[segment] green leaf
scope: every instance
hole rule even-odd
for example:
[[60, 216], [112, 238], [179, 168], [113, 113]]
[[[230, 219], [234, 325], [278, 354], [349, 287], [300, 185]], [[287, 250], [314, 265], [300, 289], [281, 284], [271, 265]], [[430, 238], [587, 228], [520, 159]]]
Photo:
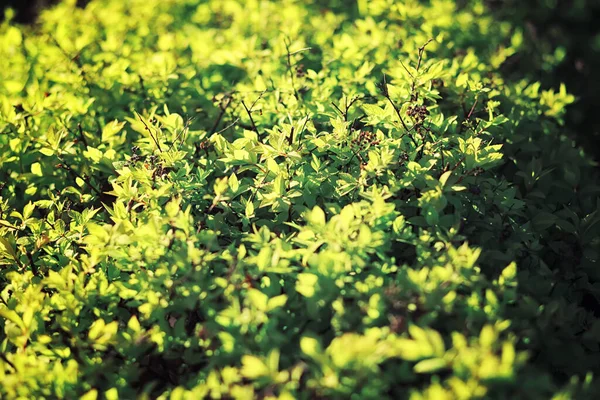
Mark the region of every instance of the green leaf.
[[267, 309], [267, 311], [271, 311], [277, 308], [281, 307], [285, 305], [287, 301], [287, 295], [283, 294], [278, 296], [273, 297], [268, 300]]
[[246, 204], [245, 210], [245, 214], [247, 218], [251, 218], [254, 216], [255, 208], [254, 210], [254, 205], [252, 201], [248, 201]]
[[321, 167], [321, 163], [318, 157], [313, 153], [311, 155], [312, 159], [311, 164], [310, 164], [314, 171], [317, 172], [319, 171]]
[[315, 358], [322, 353], [322, 349], [320, 343], [316, 338], [310, 337], [301, 337], [300, 343], [300, 347], [303, 353], [312, 358]]
[[237, 193], [237, 192], [239, 188], [239, 182], [237, 177], [235, 173], [232, 173], [229, 178], [228, 180], [228, 184], [233, 193]]
[[31, 173], [37, 176], [43, 176], [42, 168], [40, 163], [36, 162], [31, 165]]
[[326, 218], [324, 212], [320, 207], [316, 206], [307, 214], [307, 219], [310, 224], [317, 226], [325, 226], [326, 222]]
[[39, 150], [42, 154], [49, 157], [55, 154], [55, 151], [51, 148], [44, 147]]
[[447, 171], [441, 175], [439, 179], [439, 181], [442, 187], [445, 187], [448, 180], [448, 179], [452, 173], [452, 171]]
[[539, 211], [533, 218], [533, 223], [536, 229], [546, 229], [556, 223], [558, 219], [555, 215], [544, 211]]
[[266, 364], [259, 358], [255, 356], [251, 355], [244, 355], [242, 358], [242, 365], [241, 374], [245, 377], [249, 379], [255, 379], [269, 375], [269, 370]]
[[98, 392], [96, 389], [92, 389], [90, 390], [80, 397], [80, 400], [97, 400], [98, 396]]
[[268, 296], [257, 289], [252, 288], [247, 291], [248, 298], [253, 306], [259, 310], [263, 311], [267, 311], [268, 300]]
[[20, 328], [25, 331], [26, 327], [23, 321], [17, 312], [14, 311], [3, 307], [0, 307], [0, 317], [1, 317], [14, 323]]
[[515, 262], [511, 262], [502, 272], [501, 275], [504, 279], [509, 280], [513, 280], [516, 276], [517, 269], [517, 265]]
[[127, 326], [130, 329], [135, 332], [140, 332], [141, 330], [141, 326], [136, 316], [135, 315], [130, 318], [128, 323]]
[[485, 325], [482, 329], [480, 333], [479, 342], [482, 347], [486, 348], [490, 348], [496, 340], [497, 339], [497, 335], [493, 327], [489, 325]]
[[433, 358], [431, 359], [423, 360], [417, 363], [413, 368], [414, 372], [419, 373], [434, 373], [439, 371], [448, 367], [447, 363], [444, 359], [440, 358]]
[[269, 171], [276, 175], [279, 173], [279, 166], [277, 162], [272, 158], [269, 158], [267, 161], [267, 167]]
[[318, 280], [318, 276], [310, 273], [300, 273], [297, 277], [296, 288], [297, 292], [304, 296], [309, 298], [314, 296]]
[[5, 250], [11, 257], [14, 261], [18, 261], [18, 257], [15, 250], [12, 245], [6, 238], [2, 237], [0, 237], [0, 245], [2, 245]]
[[179, 213], [180, 209], [180, 199], [176, 198], [174, 198], [165, 206], [165, 210], [168, 217], [173, 218]]
[[101, 335], [105, 327], [105, 323], [103, 319], [97, 319], [92, 325], [89, 330], [88, 335], [89, 339], [94, 340], [98, 339]]

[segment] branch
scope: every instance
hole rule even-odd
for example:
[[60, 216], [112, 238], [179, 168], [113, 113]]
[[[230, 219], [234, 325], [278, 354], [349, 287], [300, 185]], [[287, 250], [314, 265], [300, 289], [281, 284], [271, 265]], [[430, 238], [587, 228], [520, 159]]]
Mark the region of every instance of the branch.
[[88, 144], [83, 132], [81, 124], [82, 123], [78, 123], [77, 128], [78, 126], [78, 132], [81, 139], [85, 146], [88, 147]]
[[290, 53], [289, 46], [292, 42], [288, 43], [289, 39], [285, 39], [284, 42], [286, 48], [287, 56], [287, 65], [288, 71], [290, 75], [292, 86], [296, 99], [299, 99], [299, 96], [295, 86], [294, 74], [292, 70], [291, 57], [292, 53]]
[[389, 94], [387, 87], [387, 83], [385, 73], [383, 76], [382, 93], [392, 106], [396, 113], [402, 125], [406, 131], [406, 135], [408, 135], [410, 139], [411, 139], [415, 146], [418, 146], [418, 144], [414, 138], [410, 133], [410, 130], [402, 117], [400, 110], [392, 100]]
[[418, 71], [420, 68], [422, 60], [422, 56], [426, 46], [435, 39], [431, 38], [426, 42], [426, 43], [419, 48], [418, 62], [416, 70]]
[[162, 153], [162, 149], [157, 139], [158, 138], [155, 138], [151, 131], [149, 127], [138, 112], [134, 110], [134, 111], [138, 117], [138, 118], [142, 123], [145, 127], [145, 128], [148, 132], [150, 136], [153, 140], [157, 147], [160, 152]]
[[471, 117], [478, 102], [478, 98], [476, 97], [475, 101], [470, 110], [466, 118], [468, 121]]
[[16, 227], [4, 222], [5, 221], [0, 221], [0, 226], [2, 226], [9, 229], [15, 230], [19, 230], [20, 229]]
[[74, 178], [78, 178], [85, 182], [98, 196], [102, 196], [102, 192], [98, 189], [90, 182], [89, 178], [85, 178], [82, 176], [76, 171], [60, 157], [57, 158], [62, 162], [58, 165], [61, 166], [65, 169], [67, 169]]
[[209, 135], [211, 135], [215, 133], [217, 128], [220, 123], [221, 120], [227, 109], [231, 103], [232, 100], [230, 95], [227, 95], [227, 102], [224, 106], [220, 106], [221, 111], [217, 118], [217, 119], [211, 130]]

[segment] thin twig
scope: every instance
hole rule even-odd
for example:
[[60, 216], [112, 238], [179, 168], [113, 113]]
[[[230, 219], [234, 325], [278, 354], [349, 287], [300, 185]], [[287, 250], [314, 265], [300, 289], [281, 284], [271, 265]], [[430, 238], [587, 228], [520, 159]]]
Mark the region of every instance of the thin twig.
[[236, 118], [236, 120], [234, 121], [229, 125], [219, 131], [214, 133], [215, 134], [219, 134], [223, 132], [236, 125], [240, 118]]
[[466, 118], [468, 121], [471, 117], [478, 102], [478, 98], [476, 98], [474, 103], [471, 108]]
[[405, 65], [402, 61], [403, 60], [399, 60], [401, 65], [410, 77], [414, 80], [414, 76], [412, 74]]
[[[179, 133], [172, 143], [168, 150], [169, 151], [171, 151], [175, 144], [179, 139], [182, 135], [186, 134], [189, 130], [189, 128], [190, 124], [193, 119], [194, 118], [188, 118], [184, 127]], [[186, 138], [182, 138], [182, 145], [185, 139]]]
[[291, 126], [290, 133], [288, 140], [288, 143], [291, 147], [293, 143], [294, 133], [294, 126]]
[[85, 146], [88, 147], [88, 144], [83, 132], [82, 128], [81, 123], [78, 123], [77, 128], [78, 128], [78, 132], [81, 139]]
[[[307, 51], [308, 50], [312, 50], [312, 47], [306, 47], [290, 53], [288, 53], [289, 56], [297, 54], [301, 52]], [[285, 57], [285, 56], [286, 55], [282, 56]]]
[[410, 131], [403, 118], [402, 117], [400, 110], [395, 104], [392, 100], [389, 94], [387, 87], [387, 83], [385, 74], [384, 73], [383, 78], [382, 91], [384, 96], [389, 102], [392, 106], [396, 113], [402, 125], [406, 131], [406, 133], [412, 141], [416, 147], [418, 144], [414, 138], [410, 133]]
[[425, 49], [428, 44], [434, 40], [433, 38], [430, 38], [426, 43], [419, 48], [419, 50], [418, 61], [416, 70], [419, 71], [421, 64], [422, 60], [422, 56]]
[[[305, 122], [304, 122], [303, 126], [298, 134], [301, 135], [303, 135], [304, 131], [309, 120], [309, 114], [307, 114], [305, 118]], [[302, 137], [304, 136], [299, 136], [299, 140], [300, 144], [302, 141]]]
[[148, 132], [151, 138], [152, 138], [156, 145], [159, 151], [162, 153], [162, 149], [157, 139], [157, 138], [154, 137], [150, 128], [142, 118], [140, 114], [136, 111], [134, 109], [134, 111], [138, 117], [138, 118], [142, 123], [145, 127], [145, 128]]
[[14, 371], [18, 371], [18, 370], [13, 363], [9, 360], [8, 359], [3, 353], [0, 353], [0, 359], [1, 359], [5, 362], [11, 367], [12, 367]]
[[350, 101], [351, 102], [346, 104], [346, 112], [347, 114], [349, 110], [352, 105], [363, 97], [359, 96], [358, 96], [354, 98]]
[[102, 196], [102, 192], [93, 185], [90, 181], [90, 180], [83, 177], [61, 158], [59, 157], [62, 166], [69, 171], [74, 178], [78, 178], [85, 182], [98, 196]]
[[345, 102], [345, 111], [341, 110], [338, 105], [333, 102], [330, 103], [336, 108], [336, 109], [344, 118], [345, 122], [348, 122], [348, 117], [349, 111], [353, 104], [362, 98], [358, 96], [352, 99], [348, 104], [348, 101], [346, 97]]
[[252, 116], [251, 112], [248, 108], [243, 100], [242, 99], [241, 103], [244, 108], [246, 112], [249, 117], [251, 123], [252, 129], [254, 132], [258, 133], [258, 130]]
[[20, 229], [16, 227], [5, 223], [2, 221], [0, 221], [0, 226], [2, 226], [6, 228], [15, 230], [19, 230]]
[[262, 97], [266, 91], [264, 89], [255, 101], [251, 104], [250, 108], [248, 108], [243, 100], [242, 99], [241, 103], [249, 117], [250, 121], [252, 125], [252, 130], [258, 134], [258, 130], [254, 120], [252, 116], [253, 109], [256, 104]]
[[331, 103], [334, 107], [340, 114], [342, 116], [345, 118], [346, 117], [344, 112], [332, 101]]
[[292, 70], [291, 57], [292, 54], [290, 53], [289, 46], [291, 44], [291, 40], [288, 44], [289, 39], [285, 39], [284, 42], [286, 48], [287, 56], [287, 68], [290, 75], [291, 80], [292, 84], [292, 88], [293, 88], [296, 99], [299, 99], [299, 96], [295, 86], [294, 74]]
[[214, 134], [222, 118], [232, 101], [232, 99], [230, 95], [227, 96], [227, 101], [224, 106], [220, 106], [221, 111], [216, 120], [210, 132], [210, 135]]

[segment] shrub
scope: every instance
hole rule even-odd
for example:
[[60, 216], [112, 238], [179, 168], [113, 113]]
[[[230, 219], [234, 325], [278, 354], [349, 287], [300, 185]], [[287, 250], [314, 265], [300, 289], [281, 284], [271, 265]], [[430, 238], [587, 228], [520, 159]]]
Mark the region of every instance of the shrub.
[[596, 160], [600, 160], [600, 123], [595, 116], [596, 107], [600, 100], [600, 88], [594, 75], [600, 66], [600, 28], [597, 23], [600, 16], [600, 3], [594, 0], [527, 2], [487, 0], [497, 17], [511, 21], [515, 27], [523, 33], [524, 46], [520, 54], [511, 60], [511, 75], [537, 77], [545, 86], [558, 88], [562, 82], [566, 83], [568, 88], [576, 97], [576, 103], [567, 109], [566, 118], [566, 126], [571, 130], [571, 134]]
[[93, 1], [83, 10], [71, 0], [43, 13], [38, 24], [28, 29], [5, 21], [0, 28], [0, 55], [4, 63], [0, 93], [1, 194], [0, 393], [7, 398], [283, 398], [562, 398], [594, 395], [599, 367], [598, 245], [600, 240], [599, 183], [592, 162], [560, 133], [564, 107], [573, 101], [563, 85], [559, 91], [543, 90], [539, 82], [508, 82], [496, 71], [523, 45], [508, 23], [495, 22], [481, 3], [458, 9], [452, 1], [359, 1], [351, 13], [291, 1]]

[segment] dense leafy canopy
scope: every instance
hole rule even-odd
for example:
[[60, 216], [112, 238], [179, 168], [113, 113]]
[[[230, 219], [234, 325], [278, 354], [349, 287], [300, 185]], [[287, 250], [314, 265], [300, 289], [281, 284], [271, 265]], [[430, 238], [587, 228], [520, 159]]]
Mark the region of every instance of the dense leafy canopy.
[[482, 3], [474, 1], [460, 7], [450, 0], [360, 1], [349, 8], [340, 2], [302, 1], [97, 0], [81, 10], [68, 0], [45, 12], [31, 29], [12, 24], [10, 17], [0, 27], [0, 181], [0, 396], [8, 398], [158, 398], [164, 399], [231, 398], [344, 398], [371, 399], [564, 398], [593, 395], [600, 366], [599, 181], [592, 162], [562, 134], [563, 109], [575, 99], [562, 87], [556, 92], [531, 81], [505, 81], [499, 71], [508, 58], [523, 51], [522, 31], [494, 20]]

